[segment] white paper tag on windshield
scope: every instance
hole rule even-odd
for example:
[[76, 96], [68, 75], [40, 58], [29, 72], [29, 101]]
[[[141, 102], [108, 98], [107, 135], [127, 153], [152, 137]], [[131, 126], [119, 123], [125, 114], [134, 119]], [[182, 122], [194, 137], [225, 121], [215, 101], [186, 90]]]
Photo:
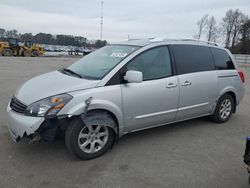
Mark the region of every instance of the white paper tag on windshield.
[[122, 58], [127, 56], [127, 53], [118, 52], [114, 52], [109, 56], [112, 57], [117, 57]]

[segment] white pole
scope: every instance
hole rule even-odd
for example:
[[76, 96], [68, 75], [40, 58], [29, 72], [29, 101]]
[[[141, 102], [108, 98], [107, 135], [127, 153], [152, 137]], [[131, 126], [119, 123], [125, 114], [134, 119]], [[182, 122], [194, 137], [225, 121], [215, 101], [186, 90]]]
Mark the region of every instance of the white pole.
[[103, 3], [105, 2], [101, 1], [101, 39], [102, 41], [102, 37], [103, 33], [102, 35], [103, 30], [102, 32], [103, 28]]

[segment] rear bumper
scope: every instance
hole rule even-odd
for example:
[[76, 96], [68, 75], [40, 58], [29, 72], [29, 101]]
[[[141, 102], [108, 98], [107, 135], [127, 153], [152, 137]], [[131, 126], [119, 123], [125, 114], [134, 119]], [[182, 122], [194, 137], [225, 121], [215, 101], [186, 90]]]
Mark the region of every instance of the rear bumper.
[[43, 123], [44, 119], [43, 117], [35, 117], [25, 116], [17, 113], [11, 110], [9, 104], [7, 108], [8, 120], [8, 127], [10, 134], [10, 135], [14, 141], [17, 141], [25, 135], [31, 135], [35, 133], [35, 132], [40, 126]]

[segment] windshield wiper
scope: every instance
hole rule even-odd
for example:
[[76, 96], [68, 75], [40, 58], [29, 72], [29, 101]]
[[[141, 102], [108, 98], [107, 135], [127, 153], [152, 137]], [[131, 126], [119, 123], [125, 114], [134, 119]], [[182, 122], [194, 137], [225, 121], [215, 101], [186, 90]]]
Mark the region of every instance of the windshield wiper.
[[66, 68], [64, 68], [60, 69], [64, 72], [67, 72], [80, 78], [81, 78], [83, 77], [79, 74], [75, 72], [70, 69]]

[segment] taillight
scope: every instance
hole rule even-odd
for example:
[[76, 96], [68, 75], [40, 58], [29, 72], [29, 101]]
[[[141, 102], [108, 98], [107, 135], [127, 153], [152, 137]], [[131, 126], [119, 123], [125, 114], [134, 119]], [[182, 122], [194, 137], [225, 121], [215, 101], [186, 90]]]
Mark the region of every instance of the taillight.
[[237, 70], [242, 82], [244, 83], [245, 81], [245, 77], [243, 71], [239, 70]]

